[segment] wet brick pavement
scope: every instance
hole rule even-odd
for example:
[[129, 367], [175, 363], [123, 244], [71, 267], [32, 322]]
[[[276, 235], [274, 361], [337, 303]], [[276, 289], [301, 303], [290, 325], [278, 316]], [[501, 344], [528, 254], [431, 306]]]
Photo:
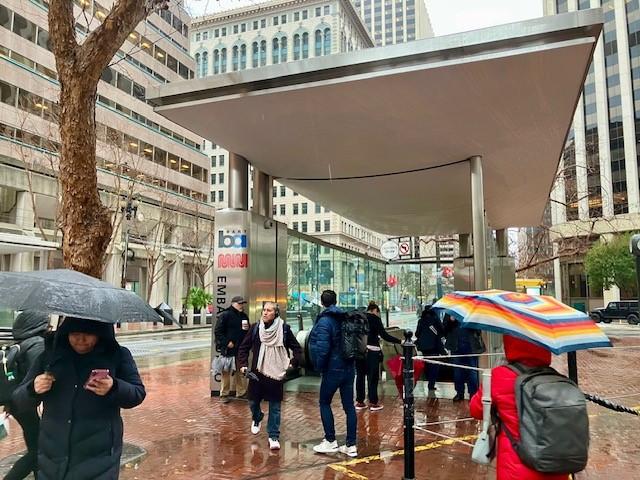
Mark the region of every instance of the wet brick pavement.
[[[282, 412], [282, 451], [273, 453], [268, 450], [266, 432], [253, 437], [249, 431], [250, 419], [247, 402], [234, 401], [226, 405], [208, 395], [208, 360], [204, 358], [174, 364], [143, 369], [142, 374], [149, 394], [141, 407], [124, 413], [126, 441], [138, 445], [149, 452], [139, 463], [123, 468], [121, 479], [279, 479], [283, 480], [402, 479], [403, 466], [402, 445], [402, 405], [399, 398], [389, 395], [383, 398], [385, 409], [379, 412], [359, 411], [358, 442], [359, 458], [351, 460], [339, 455], [315, 455], [311, 447], [323, 437], [317, 404], [317, 393], [287, 393]], [[594, 405], [591, 409], [591, 459], [587, 470], [576, 477], [580, 479], [635, 479], [640, 465], [639, 417], [612, 412]], [[581, 352], [578, 356], [581, 385], [585, 391], [609, 396], [626, 395], [620, 402], [633, 407], [640, 405], [640, 372], [637, 367], [639, 349]], [[494, 467], [482, 467], [470, 462], [470, 447], [425, 433], [416, 432], [416, 479], [494, 479]], [[467, 402], [454, 403], [447, 399], [419, 398], [417, 402], [417, 421], [434, 422], [468, 417]], [[471, 441], [478, 428], [477, 422], [468, 421], [430, 427], [446, 435]], [[23, 449], [17, 424], [8, 437], [0, 442], [0, 458]], [[344, 418], [336, 398], [336, 424], [338, 432], [344, 432]], [[640, 345], [640, 338], [624, 338], [616, 346]]]

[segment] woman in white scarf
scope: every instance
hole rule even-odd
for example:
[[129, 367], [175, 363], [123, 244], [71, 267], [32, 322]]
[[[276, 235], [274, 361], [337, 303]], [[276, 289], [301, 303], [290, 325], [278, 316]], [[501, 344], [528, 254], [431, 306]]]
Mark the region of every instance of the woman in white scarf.
[[283, 397], [283, 387], [286, 371], [289, 366], [298, 366], [302, 355], [302, 350], [289, 326], [280, 318], [278, 304], [271, 302], [266, 302], [263, 307], [262, 315], [259, 323], [253, 325], [238, 350], [238, 365], [242, 373], [246, 374], [248, 369], [249, 353], [253, 354], [251, 369], [255, 375], [254, 379], [250, 379], [248, 392], [250, 407], [252, 415], [251, 432], [257, 435], [260, 431], [260, 424], [264, 416], [261, 410], [261, 400], [269, 401], [269, 414], [267, 427], [270, 448], [277, 451], [280, 447], [279, 434], [281, 404]]

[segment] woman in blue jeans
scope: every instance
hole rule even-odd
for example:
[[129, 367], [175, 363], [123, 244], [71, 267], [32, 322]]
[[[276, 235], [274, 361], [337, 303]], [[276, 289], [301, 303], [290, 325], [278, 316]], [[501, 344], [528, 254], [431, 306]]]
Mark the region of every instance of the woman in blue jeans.
[[[299, 362], [302, 357], [302, 350], [290, 328], [280, 317], [277, 304], [272, 302], [266, 302], [263, 307], [262, 317], [259, 323], [253, 325], [248, 332], [238, 350], [238, 367], [242, 373], [246, 374], [248, 366], [249, 351], [253, 353], [252, 370], [255, 374], [255, 378], [249, 381], [248, 393], [250, 408], [252, 416], [251, 427], [252, 434], [257, 435], [260, 431], [260, 424], [264, 417], [261, 407], [261, 400], [269, 401], [269, 413], [267, 427], [270, 450], [280, 450], [279, 435], [280, 437], [281, 404], [283, 397], [283, 387], [286, 371], [289, 366], [298, 366]], [[294, 358], [290, 358], [290, 350]]]

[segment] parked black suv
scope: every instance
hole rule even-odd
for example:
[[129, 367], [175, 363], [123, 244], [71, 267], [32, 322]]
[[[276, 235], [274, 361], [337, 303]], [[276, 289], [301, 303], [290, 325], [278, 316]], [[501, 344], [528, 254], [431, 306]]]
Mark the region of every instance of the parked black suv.
[[606, 308], [597, 308], [591, 311], [590, 314], [591, 318], [596, 322], [610, 323], [615, 319], [626, 319], [628, 323], [634, 325], [639, 323], [638, 305], [638, 301], [619, 301], [615, 302], [610, 302]]

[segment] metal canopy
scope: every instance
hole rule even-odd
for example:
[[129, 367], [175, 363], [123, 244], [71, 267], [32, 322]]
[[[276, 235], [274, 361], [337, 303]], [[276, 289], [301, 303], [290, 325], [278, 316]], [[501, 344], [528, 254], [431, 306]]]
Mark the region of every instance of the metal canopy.
[[373, 230], [384, 233], [415, 235], [471, 232], [471, 212], [469, 156], [483, 156], [486, 212], [489, 224], [495, 229], [539, 224], [553, 183], [564, 143], [602, 25], [600, 9], [575, 12], [442, 37], [259, 68], [149, 88], [147, 92], [158, 113], [239, 155], [301, 194]]

